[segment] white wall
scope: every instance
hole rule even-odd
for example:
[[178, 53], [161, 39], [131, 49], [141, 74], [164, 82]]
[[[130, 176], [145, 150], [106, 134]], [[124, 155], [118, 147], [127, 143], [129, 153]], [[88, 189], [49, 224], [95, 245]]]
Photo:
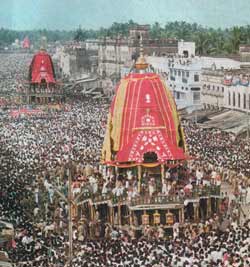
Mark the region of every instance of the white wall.
[[195, 42], [189, 42], [179, 41], [178, 44], [178, 55], [184, 55], [183, 52], [186, 51], [188, 52], [188, 56], [191, 57], [191, 56], [195, 56]]
[[[225, 86], [225, 91], [224, 98], [225, 106], [228, 108], [236, 110], [245, 111], [245, 112], [250, 110], [250, 90], [249, 86], [235, 85], [237, 86]], [[235, 95], [235, 104], [234, 106], [233, 99], [233, 95]], [[245, 99], [245, 108], [244, 105], [244, 94], [246, 98]], [[230, 104], [229, 101], [229, 93], [231, 98]], [[240, 97], [240, 104], [239, 101], [239, 95]]]

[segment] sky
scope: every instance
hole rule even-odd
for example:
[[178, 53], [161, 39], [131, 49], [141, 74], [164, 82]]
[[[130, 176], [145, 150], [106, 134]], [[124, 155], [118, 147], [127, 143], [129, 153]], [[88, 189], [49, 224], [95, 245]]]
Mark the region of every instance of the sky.
[[0, 0], [0, 27], [21, 30], [42, 29], [40, 28], [68, 30], [74, 29], [80, 26], [89, 29], [97, 29], [100, 27], [108, 27], [114, 22], [126, 22], [131, 19], [141, 24], [151, 24], [157, 21], [162, 25], [170, 21], [184, 21], [192, 23], [195, 22], [204, 26], [217, 28], [219, 27], [223, 28], [250, 24], [250, 0], [155, 0]]

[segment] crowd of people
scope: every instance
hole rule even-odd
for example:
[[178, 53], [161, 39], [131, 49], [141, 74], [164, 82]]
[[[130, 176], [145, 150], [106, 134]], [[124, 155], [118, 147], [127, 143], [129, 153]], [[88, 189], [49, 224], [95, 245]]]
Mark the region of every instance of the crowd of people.
[[[64, 266], [67, 260], [68, 242], [68, 203], [58, 195], [57, 190], [66, 194], [68, 190], [68, 177], [72, 174], [73, 184], [73, 195], [79, 193], [79, 187], [89, 185], [92, 193], [99, 195], [106, 195], [110, 193], [120, 197], [125, 191], [130, 199], [138, 195], [136, 174], [129, 172], [117, 177], [106, 169], [100, 167], [100, 157], [106, 122], [109, 100], [85, 98], [81, 100], [73, 100], [66, 104], [62, 110], [27, 116], [10, 117], [10, 110], [2, 111], [0, 119], [0, 219], [12, 223], [15, 228], [15, 236], [8, 243], [0, 244], [1, 249], [6, 250], [14, 264], [19, 267], [44, 266], [59, 267]], [[113, 267], [132, 266], [158, 267], [167, 266], [181, 267], [183, 266], [250, 267], [250, 225], [247, 219], [243, 225], [234, 219], [228, 203], [221, 217], [205, 218], [199, 225], [195, 226], [188, 222], [182, 226], [175, 222], [172, 235], [166, 234], [162, 227], [146, 230], [138, 236], [132, 231], [113, 227], [103, 223], [93, 241], [88, 235], [82, 236], [83, 229], [81, 224], [73, 226], [74, 254], [71, 266], [75, 267], [86, 266], [109, 266]], [[248, 141], [241, 139], [236, 139], [234, 135], [200, 127], [190, 122], [185, 122], [184, 129], [189, 153], [198, 159], [186, 166], [166, 170], [165, 177], [160, 187], [152, 177], [143, 176], [141, 189], [142, 193], [151, 197], [158, 193], [168, 195], [175, 192], [179, 181], [186, 181], [183, 185], [183, 194], [189, 194], [195, 186], [220, 185], [222, 177], [229, 182], [236, 180], [234, 186], [236, 195], [237, 191], [246, 192], [245, 203], [250, 202], [250, 194], [248, 177], [250, 173], [249, 164], [250, 159]], [[17, 55], [5, 54], [0, 56], [4, 58], [0, 71], [0, 92], [11, 93], [17, 88], [18, 77], [25, 77], [27, 62], [31, 56], [23, 54]]]
[[27, 80], [27, 76], [29, 65], [31, 61], [32, 57], [32, 54], [24, 53], [0, 53], [0, 63], [1, 61], [0, 70], [0, 94], [3, 95], [9, 95], [13, 96], [16, 92], [22, 83]]
[[188, 149], [190, 154], [201, 160], [205, 163], [216, 167], [219, 172], [223, 174], [223, 179], [226, 180], [233, 185], [236, 194], [242, 194], [246, 195], [246, 203], [250, 202], [250, 153], [249, 139], [238, 138], [233, 134], [221, 131], [217, 129], [206, 129], [196, 124], [186, 121], [184, 129], [185, 129], [186, 140], [188, 145]]

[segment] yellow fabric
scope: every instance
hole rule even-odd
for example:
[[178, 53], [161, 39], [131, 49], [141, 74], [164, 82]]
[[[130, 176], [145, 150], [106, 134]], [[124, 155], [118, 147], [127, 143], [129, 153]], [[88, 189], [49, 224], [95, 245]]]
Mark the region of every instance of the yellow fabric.
[[158, 75], [153, 75], [155, 76], [150, 76], [136, 77], [137, 78], [129, 77], [124, 79], [127, 80], [136, 82], [140, 80], [148, 80], [146, 79], [151, 80], [158, 78]]
[[184, 135], [182, 127], [180, 127], [181, 129], [181, 133], [179, 133], [178, 128], [180, 124], [180, 119], [176, 108], [176, 104], [175, 103], [172, 95], [168, 88], [167, 88], [165, 83], [164, 80], [161, 79], [161, 81], [163, 85], [171, 106], [173, 120], [174, 120], [176, 134], [176, 138], [177, 144], [178, 145], [180, 140], [182, 140], [184, 145], [184, 151], [186, 147], [185, 138], [184, 140]]
[[111, 157], [112, 155], [111, 150], [111, 146], [110, 137], [112, 125], [111, 120], [111, 113], [109, 113], [108, 116], [106, 131], [103, 144], [102, 153], [102, 161], [111, 161]]
[[112, 122], [111, 137], [113, 141], [112, 151], [118, 151], [120, 146], [120, 139], [122, 123], [124, 106], [125, 103], [126, 91], [129, 80], [122, 79], [120, 85], [118, 89], [114, 106]]

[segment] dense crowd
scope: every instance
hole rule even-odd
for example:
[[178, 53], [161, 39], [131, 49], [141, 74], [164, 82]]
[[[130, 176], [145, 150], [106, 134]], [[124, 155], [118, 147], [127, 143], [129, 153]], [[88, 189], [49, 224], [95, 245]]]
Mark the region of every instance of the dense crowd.
[[247, 176], [250, 176], [250, 152], [249, 140], [247, 139], [236, 138], [234, 134], [229, 133], [225, 132], [215, 129], [205, 129], [190, 122], [186, 122], [185, 130], [188, 146], [190, 153], [199, 157], [205, 161], [210, 163], [216, 166], [234, 170]]
[[30, 63], [32, 58], [32, 54], [20, 53], [0, 53], [0, 92], [1, 95], [14, 95], [22, 83], [27, 80], [28, 67]]
[[[134, 173], [128, 172], [118, 176], [99, 166], [101, 149], [105, 128], [106, 116], [109, 104], [105, 99], [94, 99], [87, 98], [66, 104], [63, 110], [29, 116], [9, 117], [9, 111], [3, 111], [0, 118], [0, 219], [13, 223], [15, 230], [15, 238], [6, 244], [0, 244], [8, 253], [14, 264], [21, 267], [41, 266], [62, 267], [67, 260], [68, 240], [67, 226], [68, 222], [68, 205], [56, 192], [56, 188], [66, 195], [68, 188], [68, 176], [72, 174], [73, 184], [73, 194], [79, 193], [79, 187], [89, 186], [92, 193], [103, 195], [112, 194], [120, 196], [126, 193], [130, 199], [138, 195], [137, 177]], [[187, 221], [184, 227], [175, 222], [172, 235], [167, 235], [162, 227], [145, 229], [138, 237], [134, 231], [117, 229], [107, 224], [102, 224], [92, 240], [82, 225], [75, 225], [73, 229], [74, 248], [73, 267], [88, 266], [109, 266], [113, 267], [132, 266], [158, 267], [165, 266], [181, 267], [185, 266], [248, 267], [250, 260], [250, 229], [249, 220], [242, 226], [235, 218], [228, 202], [220, 217], [206, 218], [196, 227]], [[203, 129], [199, 126], [186, 121], [185, 132], [190, 154], [196, 156], [197, 160], [187, 166], [166, 170], [164, 182], [159, 186], [153, 178], [145, 175], [142, 180], [142, 193], [151, 197], [157, 194], [168, 195], [175, 192], [179, 181], [184, 182], [182, 193], [187, 194], [196, 186], [202, 187], [208, 184], [220, 185], [222, 176], [229, 181], [233, 170], [236, 174], [237, 182], [234, 186], [235, 190], [245, 194], [244, 203], [250, 202], [249, 176], [249, 148], [247, 140], [237, 139], [232, 135], [214, 130]], [[7, 55], [1, 55], [3, 62], [0, 71], [0, 91], [6, 93], [12, 93], [18, 85], [15, 80], [23, 78], [29, 55]], [[89, 225], [87, 232], [91, 232], [91, 221]], [[222, 200], [227, 202], [229, 197]]]
[[[14, 224], [16, 231], [15, 239], [7, 247], [8, 253], [17, 266], [63, 266], [67, 258], [66, 254], [68, 243], [66, 227], [68, 210], [65, 202], [56, 197], [53, 185], [56, 184], [62, 191], [67, 192], [67, 177], [72, 167], [69, 162], [74, 164], [74, 172], [73, 181], [77, 181], [79, 177], [91, 184], [92, 191], [96, 190], [101, 194], [106, 194], [108, 190], [115, 190], [116, 194], [121, 188], [128, 189], [126, 183], [113, 181], [113, 186], [107, 188], [115, 177], [111, 175], [108, 181], [99, 187], [97, 176], [86, 176], [86, 165], [91, 166], [100, 177], [104, 175], [99, 169], [100, 152], [105, 128], [105, 116], [109, 104], [104, 100], [86, 99], [67, 106], [67, 110], [35, 116], [20, 118], [9, 117], [7, 113], [1, 117], [0, 161], [1, 187], [0, 217]], [[204, 266], [248, 266], [249, 256], [249, 225], [241, 226], [234, 223], [230, 226], [231, 216], [227, 227], [223, 231], [218, 227], [211, 227], [210, 231], [204, 230], [211, 221], [202, 224], [202, 230], [189, 228], [190, 224], [185, 228], [191, 230], [181, 233], [179, 229], [173, 240], [168, 240], [164, 233], [158, 233], [158, 238], [147, 238], [135, 239], [133, 234], [102, 225], [101, 236], [106, 238], [94, 241], [80, 238], [78, 227], [74, 232], [75, 244], [73, 266]], [[203, 149], [206, 145], [208, 152], [213, 149], [206, 137], [213, 141], [214, 146], [221, 147], [223, 152], [222, 142], [237, 142], [213, 130], [204, 130], [190, 123], [186, 123], [185, 128], [190, 153], [198, 155], [201, 159], [198, 164], [191, 164], [189, 168], [196, 184], [201, 184], [210, 180], [206, 177], [216, 180], [216, 175], [221, 173], [220, 167], [224, 164], [208, 158]], [[165, 178], [178, 179], [179, 172], [168, 170]], [[154, 180], [148, 181], [149, 194], [155, 194]], [[161, 188], [162, 193], [168, 193], [172, 185], [168, 183]], [[131, 176], [130, 182], [137, 188], [136, 179]], [[221, 223], [226, 224], [227, 217], [224, 217]], [[132, 174], [127, 173], [127, 178]], [[225, 216], [230, 215], [226, 211]]]
[[[231, 226], [226, 218], [223, 224], [227, 224], [226, 230], [212, 227], [212, 223], [205, 226], [201, 224], [196, 228], [189, 225], [184, 226], [183, 230], [178, 232], [173, 239], [166, 239], [164, 235], [160, 234], [150, 239], [143, 237], [136, 239], [131, 238], [126, 231], [114, 229], [109, 236], [99, 240], [87, 240], [83, 241], [75, 240], [74, 258], [70, 266], [76, 267], [85, 266], [115, 267], [130, 266], [137, 267], [141, 266], [150, 267], [162, 267], [166, 266], [181, 267], [242, 267], [249, 267], [250, 261], [250, 221], [247, 221], [242, 227], [232, 223]], [[36, 239], [36, 246], [33, 248], [35, 256], [33, 260], [26, 256], [23, 262], [18, 266], [62, 266], [65, 259], [65, 255], [63, 251], [64, 238], [54, 235], [53, 237]], [[33, 240], [24, 241], [22, 247], [28, 248], [32, 251], [32, 246]], [[50, 248], [53, 246], [56, 250]]]

